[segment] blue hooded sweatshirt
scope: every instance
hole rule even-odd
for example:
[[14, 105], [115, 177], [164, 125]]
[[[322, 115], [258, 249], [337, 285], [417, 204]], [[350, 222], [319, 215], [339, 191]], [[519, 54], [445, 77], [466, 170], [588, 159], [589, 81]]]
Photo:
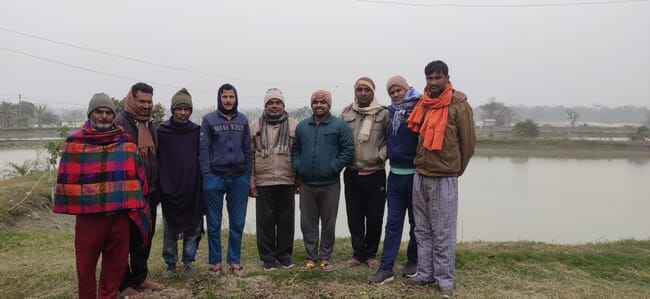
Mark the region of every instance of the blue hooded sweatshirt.
[[[250, 175], [251, 171], [251, 154], [250, 131], [248, 121], [245, 115], [237, 112], [237, 107], [238, 99], [236, 90], [231, 84], [223, 84], [218, 91], [218, 105], [219, 109], [204, 116], [202, 121], [199, 145], [199, 159], [200, 169], [203, 176], [211, 173], [228, 178], [232, 178], [244, 175]], [[233, 117], [229, 120], [222, 111], [223, 107], [221, 103], [221, 95], [224, 89], [235, 91], [235, 106], [229, 111]]]

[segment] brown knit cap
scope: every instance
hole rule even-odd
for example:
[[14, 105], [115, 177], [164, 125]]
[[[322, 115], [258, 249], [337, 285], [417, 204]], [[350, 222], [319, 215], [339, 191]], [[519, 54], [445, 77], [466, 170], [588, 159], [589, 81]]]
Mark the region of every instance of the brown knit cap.
[[312, 102], [317, 99], [323, 99], [327, 102], [330, 107], [332, 106], [332, 93], [326, 90], [317, 90], [312, 93], [312, 94], [310, 102]]
[[375, 84], [373, 80], [371, 78], [367, 77], [363, 76], [365, 77], [360, 77], [355, 83], [354, 87], [355, 91], [361, 85], [369, 87], [374, 93], [375, 89]]
[[389, 78], [386, 87], [388, 92], [390, 93], [390, 89], [394, 86], [398, 86], [402, 88], [407, 91], [411, 88], [405, 79], [405, 78], [399, 75], [392, 76], [394, 77]]

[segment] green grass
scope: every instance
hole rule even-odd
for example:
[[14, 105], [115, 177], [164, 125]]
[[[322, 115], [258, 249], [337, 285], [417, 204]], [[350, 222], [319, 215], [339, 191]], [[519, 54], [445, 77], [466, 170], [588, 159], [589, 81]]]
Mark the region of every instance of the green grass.
[[[592, 297], [641, 298], [650, 294], [650, 241], [624, 240], [623, 241], [580, 245], [556, 245], [533, 242], [509, 242], [499, 243], [471, 242], [458, 244], [456, 291], [456, 298], [517, 298], [526, 297], [549, 298], [585, 298]], [[435, 293], [432, 287], [415, 288], [405, 287], [397, 280], [382, 286], [367, 285], [366, 280], [373, 272], [365, 266], [347, 270], [341, 264], [351, 256], [349, 239], [337, 239], [333, 261], [336, 270], [330, 274], [315, 270], [304, 273], [295, 268], [264, 272], [258, 259], [254, 235], [245, 235], [241, 261], [247, 272], [244, 277], [238, 278], [227, 273], [219, 278], [207, 277], [207, 239], [201, 241], [196, 264], [202, 274], [189, 278], [181, 274], [172, 278], [163, 278], [160, 274], [165, 267], [161, 257], [161, 231], [157, 230], [150, 260], [150, 278], [164, 283], [168, 287], [160, 293], [148, 293], [148, 298], [394, 298], [427, 298]], [[76, 275], [74, 263], [73, 233], [68, 232], [0, 232], [0, 294], [0, 298], [46, 297], [74, 297], [76, 290]], [[305, 262], [302, 242], [298, 240], [294, 245], [295, 262]], [[396, 274], [400, 273], [405, 260], [403, 249], [396, 264]]]

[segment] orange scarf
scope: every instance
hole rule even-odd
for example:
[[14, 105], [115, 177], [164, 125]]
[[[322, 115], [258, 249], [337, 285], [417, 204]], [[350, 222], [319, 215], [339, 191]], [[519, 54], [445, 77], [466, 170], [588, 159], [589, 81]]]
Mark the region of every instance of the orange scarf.
[[424, 137], [422, 145], [428, 150], [441, 150], [442, 148], [448, 117], [448, 106], [451, 102], [452, 98], [452, 85], [449, 81], [445, 87], [444, 91], [436, 98], [430, 98], [426, 90], [423, 92], [423, 96], [417, 103], [407, 121], [408, 128], [417, 133], [419, 133]]

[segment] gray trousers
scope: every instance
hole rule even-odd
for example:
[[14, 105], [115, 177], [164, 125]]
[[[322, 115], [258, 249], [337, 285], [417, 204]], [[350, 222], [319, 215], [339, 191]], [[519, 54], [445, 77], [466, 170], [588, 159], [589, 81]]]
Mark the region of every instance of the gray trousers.
[[458, 182], [457, 177], [428, 177], [415, 173], [413, 184], [413, 207], [415, 222], [415, 233], [417, 241], [418, 263], [418, 279], [423, 281], [436, 282], [442, 287], [452, 286], [455, 273], [456, 226], [458, 207]]
[[[340, 193], [340, 182], [323, 186], [300, 184], [300, 220], [306, 254], [307, 259], [315, 261], [324, 260], [330, 260], [333, 250], [335, 239], [335, 231]], [[320, 234], [320, 247], [319, 244], [319, 220], [322, 228]]]

